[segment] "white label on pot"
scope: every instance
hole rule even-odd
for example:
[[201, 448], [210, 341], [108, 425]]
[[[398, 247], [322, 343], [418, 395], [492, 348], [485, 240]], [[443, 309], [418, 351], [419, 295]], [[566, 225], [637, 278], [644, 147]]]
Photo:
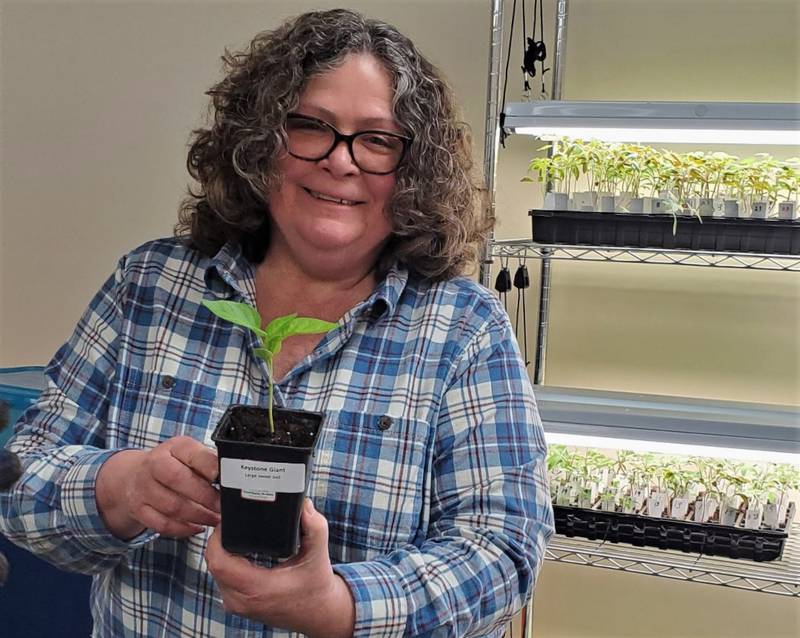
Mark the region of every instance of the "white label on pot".
[[751, 501], [745, 516], [745, 528], [752, 529], [756, 529], [760, 528], [762, 519], [763, 509], [760, 503], [754, 503]]
[[242, 489], [241, 494], [242, 498], [268, 502], [272, 502], [276, 500], [276, 492], [267, 490], [250, 490]]
[[672, 512], [671, 514], [673, 518], [681, 520], [685, 518], [687, 515], [689, 503], [689, 499], [685, 497], [675, 497], [672, 502]]
[[653, 492], [648, 499], [648, 515], [652, 517], [661, 517], [667, 506], [668, 499], [667, 498], [667, 494], [662, 492]]
[[[303, 492], [305, 488], [305, 465], [301, 463], [290, 463], [266, 462], [232, 458], [222, 458], [220, 465], [220, 482], [223, 487], [243, 490], [242, 496], [250, 498], [256, 498], [260, 495], [265, 496], [270, 492], [279, 493], [294, 493]], [[269, 500], [264, 497], [260, 500]]]

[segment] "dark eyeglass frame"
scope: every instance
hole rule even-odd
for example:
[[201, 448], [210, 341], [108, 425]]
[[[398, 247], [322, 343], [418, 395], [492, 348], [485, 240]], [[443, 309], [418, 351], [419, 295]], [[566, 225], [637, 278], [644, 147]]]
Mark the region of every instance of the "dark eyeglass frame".
[[[317, 157], [304, 157], [291, 152], [288, 147], [288, 133], [287, 131], [286, 148], [288, 153], [295, 158], [307, 161], [320, 161], [328, 157], [342, 140], [346, 143], [352, 161], [362, 172], [377, 175], [386, 175], [396, 172], [402, 161], [412, 140], [410, 137], [388, 131], [373, 129], [358, 131], [348, 135], [340, 133], [333, 125], [321, 119], [298, 113], [288, 113], [287, 122], [291, 120], [300, 121], [309, 121], [319, 125], [331, 131], [334, 137], [331, 145], [326, 152]], [[392, 170], [380, 172], [368, 170], [362, 167], [355, 156], [353, 145], [355, 139], [366, 134], [375, 134], [392, 137], [400, 141], [402, 145], [402, 149], [396, 165]]]

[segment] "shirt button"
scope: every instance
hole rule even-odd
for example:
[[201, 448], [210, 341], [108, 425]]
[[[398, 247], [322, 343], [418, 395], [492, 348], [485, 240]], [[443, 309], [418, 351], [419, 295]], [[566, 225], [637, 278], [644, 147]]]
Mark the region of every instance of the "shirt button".
[[378, 428], [383, 431], [387, 430], [391, 427], [393, 423], [393, 419], [387, 415], [382, 415], [378, 420]]
[[175, 377], [168, 375], [164, 375], [161, 379], [161, 387], [168, 390], [172, 388], [175, 384]]

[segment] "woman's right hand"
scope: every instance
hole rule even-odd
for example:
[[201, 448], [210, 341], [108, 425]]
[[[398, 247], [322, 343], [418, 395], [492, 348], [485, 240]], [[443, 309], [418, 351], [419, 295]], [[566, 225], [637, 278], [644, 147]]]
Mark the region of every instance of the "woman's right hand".
[[184, 538], [200, 533], [207, 526], [214, 527], [220, 522], [219, 493], [211, 484], [218, 477], [218, 461], [215, 451], [189, 436], [179, 436], [167, 440], [150, 450], [123, 450], [113, 455], [102, 465], [96, 479], [96, 501], [103, 520], [114, 535], [122, 539], [130, 539], [149, 528], [167, 537]]

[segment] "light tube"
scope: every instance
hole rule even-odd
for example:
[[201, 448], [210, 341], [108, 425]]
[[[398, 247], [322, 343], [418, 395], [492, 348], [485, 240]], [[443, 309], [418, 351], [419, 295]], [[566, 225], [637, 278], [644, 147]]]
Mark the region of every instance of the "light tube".
[[683, 129], [655, 128], [620, 128], [600, 127], [596, 128], [563, 126], [522, 126], [513, 129], [516, 134], [532, 135], [544, 140], [555, 140], [563, 137], [586, 140], [595, 139], [608, 142], [676, 143], [711, 144], [764, 145], [800, 146], [800, 131], [770, 130]]
[[521, 103], [510, 103], [505, 106], [503, 124], [506, 129], [515, 133], [533, 135], [546, 139], [564, 137], [610, 141], [711, 144], [751, 144], [789, 146], [800, 146], [800, 104], [792, 103], [701, 102], [551, 101], [541, 100]]

